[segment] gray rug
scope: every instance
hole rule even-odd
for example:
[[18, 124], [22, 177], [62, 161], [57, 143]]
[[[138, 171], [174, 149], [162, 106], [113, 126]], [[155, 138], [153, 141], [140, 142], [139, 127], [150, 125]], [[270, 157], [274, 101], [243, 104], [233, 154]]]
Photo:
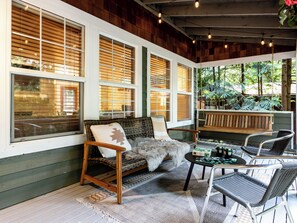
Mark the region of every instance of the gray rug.
[[[188, 191], [183, 191], [183, 188], [189, 167], [189, 164], [186, 160], [183, 164], [176, 168], [171, 169], [170, 162], [166, 162], [158, 169], [152, 173], [146, 172], [126, 178], [124, 178], [124, 185], [123, 204], [117, 206], [114, 194], [100, 188], [98, 188], [98, 192], [77, 200], [86, 206], [93, 209], [99, 214], [104, 217], [104, 222], [126, 222], [133, 223], [148, 222], [152, 223], [157, 222], [189, 222], [198, 222], [204, 201], [207, 188], [207, 181], [200, 180], [202, 167], [196, 164], [189, 184]], [[205, 223], [223, 223], [233, 204], [232, 200], [227, 200], [227, 207], [222, 207], [222, 195], [216, 195], [211, 198], [205, 218]], [[208, 176], [208, 170], [205, 175]]]

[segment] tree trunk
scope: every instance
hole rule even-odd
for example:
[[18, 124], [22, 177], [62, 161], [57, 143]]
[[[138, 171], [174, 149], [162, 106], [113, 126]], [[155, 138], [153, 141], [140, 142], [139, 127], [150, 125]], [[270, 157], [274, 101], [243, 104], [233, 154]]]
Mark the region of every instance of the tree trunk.
[[245, 92], [245, 77], [244, 70], [245, 72], [244, 65], [245, 64], [241, 64], [241, 77], [242, 89], [242, 93], [244, 96]]
[[282, 99], [283, 110], [288, 111], [292, 110], [291, 109], [291, 87], [291, 72], [292, 60], [290, 59], [285, 59], [283, 60], [282, 61], [282, 96], [281, 101]]

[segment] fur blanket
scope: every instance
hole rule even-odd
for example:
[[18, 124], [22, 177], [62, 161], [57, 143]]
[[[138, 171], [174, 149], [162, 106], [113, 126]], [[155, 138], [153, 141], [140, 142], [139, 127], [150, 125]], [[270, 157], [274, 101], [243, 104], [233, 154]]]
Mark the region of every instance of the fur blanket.
[[132, 150], [125, 153], [125, 158], [130, 159], [145, 158], [148, 164], [149, 171], [154, 171], [162, 162], [166, 156], [169, 156], [175, 166], [179, 166], [184, 158], [184, 156], [190, 149], [190, 144], [184, 143], [174, 140], [167, 141], [163, 140], [156, 140], [153, 138], [137, 138], [134, 140], [129, 140], [132, 147]]

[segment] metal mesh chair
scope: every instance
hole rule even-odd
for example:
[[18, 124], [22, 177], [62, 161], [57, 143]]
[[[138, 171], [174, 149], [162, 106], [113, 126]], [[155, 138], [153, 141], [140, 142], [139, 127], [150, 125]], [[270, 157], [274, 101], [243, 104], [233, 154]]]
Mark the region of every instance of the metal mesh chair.
[[[250, 157], [259, 156], [275, 156], [282, 155], [284, 152], [290, 141], [293, 137], [294, 136], [294, 132], [290, 130], [288, 130], [282, 129], [282, 130], [271, 132], [264, 132], [260, 133], [252, 134], [246, 137], [244, 146], [241, 147], [242, 151], [244, 152], [243, 155], [246, 154]], [[271, 135], [276, 133], [276, 137], [272, 139], [269, 139], [264, 141], [259, 144], [259, 147], [248, 146], [248, 141], [249, 143], [250, 138], [260, 136], [267, 135]], [[271, 149], [264, 149], [263, 146], [264, 145], [269, 143], [273, 143]]]
[[[199, 222], [202, 223], [205, 215], [210, 196], [217, 194], [219, 192], [232, 199], [239, 204], [247, 208], [254, 223], [257, 223], [257, 217], [282, 205], [284, 205], [285, 208], [291, 223], [293, 223], [293, 218], [288, 206], [286, 199], [285, 194], [297, 175], [297, 158], [290, 156], [286, 157], [281, 156], [277, 157], [265, 157], [271, 159], [279, 158], [282, 159], [295, 159], [295, 162], [286, 162], [270, 165], [265, 164], [259, 165], [217, 165], [213, 167], [209, 182], [209, 186]], [[214, 178], [214, 173], [217, 168], [252, 170], [258, 169], [269, 170], [275, 170], [269, 184], [266, 184], [242, 172], [235, 172], [220, 177]], [[253, 208], [264, 205], [269, 200], [276, 197], [280, 197], [282, 201], [278, 204], [257, 214], [254, 213]], [[213, 193], [211, 189], [215, 189], [217, 192]], [[235, 215], [237, 214], [238, 208]]]

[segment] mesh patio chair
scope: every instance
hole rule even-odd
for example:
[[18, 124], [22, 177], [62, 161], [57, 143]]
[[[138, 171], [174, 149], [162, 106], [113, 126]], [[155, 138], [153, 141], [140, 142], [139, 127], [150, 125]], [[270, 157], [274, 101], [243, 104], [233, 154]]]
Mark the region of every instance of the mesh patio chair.
[[[221, 193], [238, 203], [237, 209], [235, 215], [236, 217], [240, 204], [249, 210], [253, 223], [257, 223], [257, 216], [260, 216], [283, 205], [287, 213], [291, 223], [294, 222], [286, 200], [285, 194], [297, 175], [297, 158], [290, 156], [278, 156], [276, 157], [264, 157], [264, 159], [295, 159], [295, 162], [281, 162], [276, 164], [246, 165], [216, 165], [212, 168], [207, 194], [201, 214], [199, 222], [202, 223], [205, 215], [210, 196]], [[250, 176], [246, 173], [238, 172], [231, 173], [220, 177], [214, 178], [215, 170], [219, 168], [249, 170], [273, 170], [274, 172], [269, 184], [264, 183]], [[259, 213], [255, 214], [253, 208], [264, 205], [267, 201], [276, 197], [280, 197], [282, 201], [278, 204]], [[212, 188], [216, 190], [216, 192], [212, 192]]]
[[[282, 129], [282, 130], [271, 132], [265, 132], [252, 134], [247, 136], [245, 140], [244, 146], [241, 147], [242, 151], [243, 151], [243, 155], [246, 154], [250, 157], [259, 156], [278, 156], [283, 154], [290, 141], [293, 137], [294, 136], [294, 132], [290, 130], [288, 130]], [[259, 147], [249, 146], [248, 145], [250, 138], [259, 136], [263, 136], [264, 135], [276, 135], [276, 137], [264, 141], [259, 144]], [[269, 143], [273, 143], [271, 149], [267, 149], [263, 148], [263, 144], [264, 145]]]

